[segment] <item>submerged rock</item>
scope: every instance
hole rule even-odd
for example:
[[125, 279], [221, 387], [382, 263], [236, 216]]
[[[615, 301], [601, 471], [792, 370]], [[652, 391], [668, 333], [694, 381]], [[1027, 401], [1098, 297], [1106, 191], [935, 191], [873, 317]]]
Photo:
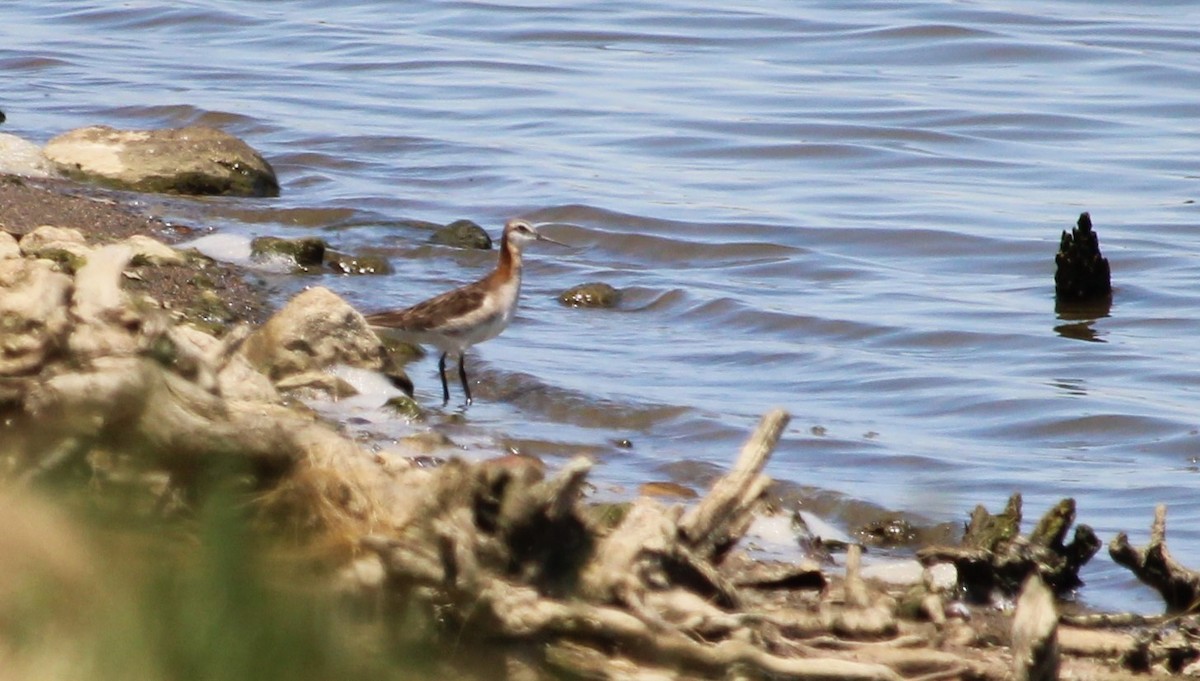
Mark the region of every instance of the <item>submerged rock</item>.
[[390, 398], [384, 403], [383, 408], [392, 414], [410, 420], [419, 420], [424, 416], [423, 411], [420, 406], [411, 395], [403, 395]]
[[558, 296], [559, 302], [565, 306], [574, 307], [599, 308], [615, 308], [620, 302], [620, 292], [609, 284], [598, 282], [590, 282], [573, 287], [565, 291]]
[[332, 270], [341, 274], [356, 275], [390, 274], [394, 271], [386, 257], [373, 254], [362, 254], [354, 255], [326, 249], [324, 256], [324, 264]]
[[269, 163], [244, 141], [220, 130], [203, 126], [156, 130], [119, 130], [106, 126], [94, 126], [70, 131], [54, 138], [42, 149], [45, 156], [62, 172], [73, 178], [136, 191], [197, 195], [278, 196], [279, 181]]
[[323, 261], [328, 246], [324, 240], [314, 237], [307, 237], [292, 239], [266, 236], [253, 239], [250, 246], [252, 259], [259, 261], [269, 260], [273, 258], [281, 258], [292, 262], [299, 267], [310, 267], [320, 265]]
[[485, 230], [475, 222], [463, 219], [455, 221], [435, 231], [429, 240], [431, 243], [467, 249], [473, 249], [488, 250], [492, 248], [492, 240]]
[[1109, 261], [1102, 256], [1098, 242], [1098, 236], [1094, 231], [1089, 213], [1085, 212], [1080, 215], [1076, 227], [1069, 233], [1063, 230], [1059, 249], [1056, 255], [1056, 298], [1061, 303], [1103, 302], [1111, 298], [1112, 293]]

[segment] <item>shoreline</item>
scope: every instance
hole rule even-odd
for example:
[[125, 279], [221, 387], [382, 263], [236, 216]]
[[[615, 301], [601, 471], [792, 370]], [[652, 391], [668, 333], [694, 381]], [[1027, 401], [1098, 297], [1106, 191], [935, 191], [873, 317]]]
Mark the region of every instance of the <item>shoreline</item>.
[[[422, 559], [416, 565], [404, 541], [434, 545], [445, 538], [436, 524], [443, 503], [470, 504], [469, 494], [481, 494], [488, 503], [497, 504], [496, 512], [504, 512], [506, 494], [524, 495], [514, 508], [529, 511], [543, 502], [550, 505], [540, 512], [558, 532], [596, 532], [593, 541], [619, 544], [622, 533], [632, 541], [658, 542], [654, 537], [640, 536], [644, 529], [660, 522], [680, 522], [661, 503], [645, 496], [604, 522], [585, 520], [588, 511], [574, 507], [569, 516], [563, 516], [570, 503], [583, 506], [587, 500], [579, 493], [591, 464], [573, 461], [564, 471], [543, 481], [541, 468], [529, 461], [500, 456], [477, 464], [449, 461], [443, 466], [426, 469], [418, 465], [399, 465], [378, 455], [371, 462], [363, 460], [363, 450], [314, 417], [277, 403], [270, 416], [261, 417], [257, 411], [227, 421], [220, 413], [211, 422], [189, 423], [191, 429], [185, 443], [173, 435], [167, 439], [192, 452], [182, 457], [200, 457], [200, 466], [212, 466], [202, 458], [212, 451], [224, 451], [242, 462], [248, 461], [255, 485], [278, 485], [283, 479], [283, 491], [270, 489], [266, 497], [267, 512], [283, 514], [281, 523], [321, 527], [317, 535], [329, 535], [315, 543], [340, 544], [333, 553], [319, 560], [353, 560], [346, 566], [358, 571], [351, 579], [350, 588], [367, 592], [385, 591], [394, 574], [385, 579], [362, 564], [382, 560], [384, 570], [420, 580], [424, 570], [443, 569]], [[973, 624], [956, 609], [954, 596], [926, 584], [928, 591], [922, 599], [876, 584], [868, 586], [859, 574], [857, 551], [852, 547], [844, 578], [827, 570], [787, 564], [780, 566], [739, 559], [732, 572], [705, 572], [711, 568], [706, 561], [690, 555], [684, 561], [707, 586], [736, 604], [744, 597], [753, 603], [764, 597], [764, 608], [833, 608], [825, 612], [832, 619], [805, 620], [804, 626], [809, 634], [836, 635], [850, 639], [899, 637], [911, 640], [915, 636], [933, 645], [924, 650], [924, 657], [913, 652], [914, 664], [924, 664], [948, 673], [961, 669], [961, 674], [938, 678], [998, 678], [1011, 664], [1007, 647], [1011, 616], [992, 605], [976, 606]], [[123, 202], [123, 194], [58, 180], [27, 180], [0, 176], [0, 205], [4, 206], [3, 230], [21, 236], [44, 224], [79, 229], [94, 243], [111, 244], [139, 233], [173, 243], [195, 235], [199, 228], [166, 223]], [[108, 283], [161, 300], [176, 322], [201, 321], [216, 337], [222, 337], [238, 322], [259, 323], [268, 316], [265, 292], [251, 281], [251, 272], [195, 255], [183, 265], [117, 268], [115, 280]], [[1003, 563], [1006, 559], [1034, 560], [1039, 570], [1054, 575], [1061, 567], [1043, 567], [1046, 558], [1041, 552], [1031, 558], [1021, 553], [1025, 545], [1018, 542], [1010, 555], [1006, 541], [1019, 535], [1020, 500], [998, 515], [983, 514], [977, 524], [985, 535], [980, 545], [942, 560]], [[140, 421], [168, 421], [175, 412], [163, 411], [163, 403], [182, 395], [184, 411], [195, 400], [209, 400], [206, 394], [193, 395], [180, 387], [192, 384], [206, 372], [182, 369], [175, 358], [160, 368], [153, 359], [121, 357], [135, 362], [149, 362], [169, 379], [156, 379], [159, 383], [143, 383], [132, 392], [113, 392], [113, 395], [140, 395], [141, 385], [153, 388], [164, 380], [176, 381], [178, 386], [160, 389]], [[1095, 644], [1084, 625], [1073, 625], [1069, 629], [1076, 638], [1071, 648], [1073, 666], [1089, 665], [1090, 670], [1099, 674], [1113, 663], [1104, 661], [1113, 651], [1086, 652]], [[156, 452], [169, 472], [168, 487], [181, 485], [185, 491], [195, 484], [197, 461], [175, 461], [178, 451]], [[617, 548], [596, 554], [606, 573], [603, 582], [622, 583], [629, 578], [641, 581], [640, 560], [611, 566]], [[1064, 536], [1074, 519], [1074, 507], [1059, 510], [1053, 528], [1043, 532], [1049, 536], [1028, 540], [1032, 546], [1060, 550]], [[748, 520], [770, 481], [757, 482], [736, 492], [743, 507], [741, 512]], [[480, 545], [475, 550], [482, 556], [495, 549], [489, 523], [465, 531], [464, 542]], [[478, 585], [462, 584], [464, 603], [472, 603], [482, 595], [471, 590], [489, 582], [487, 580], [505, 580], [505, 588], [526, 589], [511, 575], [486, 576]], [[668, 637], [660, 640], [657, 634], [637, 633], [637, 643], [666, 654], [683, 654]], [[765, 584], [770, 596], [738, 594], [758, 587], [733, 586], [756, 571], [775, 569], [775, 575], [757, 578]], [[81, 328], [92, 324], [104, 327], [104, 333], [129, 334], [127, 327], [113, 328], [110, 321], [99, 315], [94, 322], [74, 313]], [[902, 666], [908, 662], [896, 660], [874, 648], [855, 649], [857, 658], [880, 659], [882, 663]], [[425, 527], [431, 534], [412, 537], [401, 532], [398, 539], [389, 537], [404, 521]], [[259, 418], [277, 419], [290, 436], [300, 438], [289, 442], [277, 443], [281, 426], [262, 428], [258, 433]], [[695, 664], [712, 664], [715, 654], [702, 648], [687, 648]], [[1132, 634], [1124, 634], [1117, 646], [1120, 655], [1132, 654], [1137, 644]], [[727, 549], [719, 535], [705, 550], [720, 558]], [[1141, 618], [1135, 624], [1159, 628], [1170, 623], [1162, 618]], [[648, 513], [650, 525], [624, 522], [637, 511]], [[62, 375], [53, 367], [44, 378], [29, 379], [28, 383], [51, 382]], [[734, 546], [750, 524], [727, 530]], [[715, 618], [725, 613], [703, 608], [692, 614]], [[231, 339], [221, 353], [236, 353], [240, 340]], [[839, 618], [870, 614], [872, 619], [848, 623]], [[565, 550], [573, 554], [577, 550], [570, 542], [543, 551]], [[759, 660], [769, 672], [771, 665], [782, 664], [772, 657]], [[602, 630], [604, 635], [620, 638], [625, 629]], [[218, 434], [213, 440], [212, 430], [232, 426], [228, 436]], [[518, 542], [505, 550], [521, 553], [529, 549]], [[669, 549], [660, 557], [670, 563], [678, 559]], [[117, 375], [127, 378], [135, 364], [125, 366]], [[197, 286], [197, 276], [211, 280], [212, 286]], [[132, 333], [140, 338], [150, 331], [134, 326]], [[199, 355], [187, 359], [203, 363], [212, 359]], [[255, 452], [248, 455], [238, 449], [245, 443]], [[212, 299], [219, 296], [221, 309], [213, 310]], [[689, 589], [688, 580], [675, 584], [676, 589]], [[723, 482], [718, 480], [709, 496], [716, 495]], [[819, 582], [820, 590], [816, 595], [806, 592]], [[670, 604], [686, 611], [694, 605]], [[399, 498], [400, 489], [406, 490], [411, 498]], [[68, 408], [73, 397], [68, 393], [63, 399]], [[570, 631], [558, 632], [565, 639], [572, 639]], [[763, 467], [770, 449], [760, 454]], [[736, 479], [739, 474], [736, 467], [727, 477]], [[441, 486], [449, 497], [437, 498]], [[229, 437], [237, 445], [227, 452]], [[113, 475], [101, 467], [99, 476]], [[557, 569], [552, 563], [537, 569]], [[507, 607], [502, 600], [495, 603], [498, 608]], [[769, 630], [772, 637], [780, 637], [780, 632]], [[792, 639], [783, 635], [779, 644]], [[610, 618], [618, 614], [604, 610]], [[774, 438], [784, 426], [778, 425]]]

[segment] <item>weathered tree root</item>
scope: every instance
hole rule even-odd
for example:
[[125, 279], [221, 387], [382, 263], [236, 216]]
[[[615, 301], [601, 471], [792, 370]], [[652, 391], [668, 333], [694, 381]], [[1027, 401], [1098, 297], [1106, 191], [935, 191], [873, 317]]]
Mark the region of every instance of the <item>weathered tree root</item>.
[[977, 506], [965, 530], [961, 547], [933, 546], [918, 551], [918, 558], [925, 566], [941, 562], [951, 562], [957, 567], [959, 583], [969, 598], [978, 602], [987, 602], [995, 592], [1013, 596], [1029, 574], [1036, 572], [1054, 592], [1061, 593], [1082, 585], [1077, 573], [1100, 548], [1100, 541], [1088, 525], [1077, 525], [1072, 543], [1064, 544], [1064, 539], [1075, 518], [1074, 499], [1063, 499], [1043, 516], [1027, 538], [1019, 534], [1022, 501], [1020, 494], [1013, 494], [1001, 514], [993, 515], [981, 506]]
[[1012, 634], [1012, 646], [1014, 665], [1014, 680], [1019, 681], [1055, 681], [1058, 677], [1059, 667], [1058, 618], [1052, 593], [1035, 571], [1026, 580], [1016, 606]]
[[[639, 498], [616, 527], [603, 535], [587, 522], [580, 506], [580, 485], [590, 465], [578, 459], [547, 481], [527, 467], [450, 462], [415, 494], [412, 514], [393, 534], [369, 536], [362, 544], [381, 558], [390, 593], [437, 612], [441, 621], [451, 625], [457, 638], [545, 641], [546, 665], [596, 677], [615, 677], [633, 661], [640, 668], [665, 666], [685, 674], [724, 675], [732, 668], [780, 679], [851, 679], [958, 678], [972, 665], [952, 654], [885, 644], [899, 633], [889, 600], [871, 592], [858, 573], [858, 550], [852, 551], [840, 601], [823, 603], [816, 612], [749, 603], [752, 595], [723, 576], [716, 565], [744, 535], [770, 481], [761, 473], [789, 418], [778, 410], [765, 415], [730, 472], [689, 513]], [[803, 641], [806, 636], [832, 634], [883, 641], [822, 651]], [[536, 552], [521, 549], [531, 531], [542, 539]]]
[[1166, 506], [1161, 504], [1156, 507], [1154, 520], [1151, 526], [1149, 543], [1143, 548], [1137, 550], [1129, 543], [1127, 533], [1121, 532], [1109, 543], [1109, 553], [1113, 560], [1131, 570], [1139, 580], [1154, 588], [1163, 596], [1169, 614], [1195, 613], [1200, 607], [1200, 574], [1178, 563], [1169, 553], [1166, 543]]

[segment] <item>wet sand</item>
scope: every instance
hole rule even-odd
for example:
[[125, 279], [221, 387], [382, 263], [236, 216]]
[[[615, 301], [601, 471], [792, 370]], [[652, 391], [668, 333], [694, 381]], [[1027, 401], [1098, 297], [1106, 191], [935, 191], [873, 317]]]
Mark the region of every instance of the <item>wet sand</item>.
[[[0, 228], [19, 238], [42, 225], [78, 229], [91, 243], [102, 244], [116, 242], [138, 233], [171, 244], [199, 235], [201, 228], [165, 222], [159, 218], [139, 211], [120, 193], [62, 180], [30, 179], [13, 176], [0, 176]], [[150, 295], [174, 310], [203, 310], [209, 326], [218, 332], [222, 326], [240, 322], [262, 322], [269, 314], [264, 288], [242, 269], [205, 258], [193, 258], [186, 266], [137, 268], [137, 277], [127, 281], [127, 289]], [[217, 297], [201, 297], [205, 291], [213, 291]]]

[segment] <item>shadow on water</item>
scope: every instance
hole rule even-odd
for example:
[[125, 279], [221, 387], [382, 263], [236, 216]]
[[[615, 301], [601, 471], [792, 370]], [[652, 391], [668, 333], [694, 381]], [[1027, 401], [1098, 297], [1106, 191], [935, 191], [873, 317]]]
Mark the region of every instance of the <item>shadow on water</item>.
[[1062, 322], [1054, 326], [1054, 330], [1060, 337], [1091, 342], [1105, 343], [1101, 333], [1093, 326], [1097, 321], [1109, 317], [1113, 298], [1109, 296], [1102, 299], [1083, 302], [1072, 302], [1056, 301], [1055, 309], [1057, 321]]

